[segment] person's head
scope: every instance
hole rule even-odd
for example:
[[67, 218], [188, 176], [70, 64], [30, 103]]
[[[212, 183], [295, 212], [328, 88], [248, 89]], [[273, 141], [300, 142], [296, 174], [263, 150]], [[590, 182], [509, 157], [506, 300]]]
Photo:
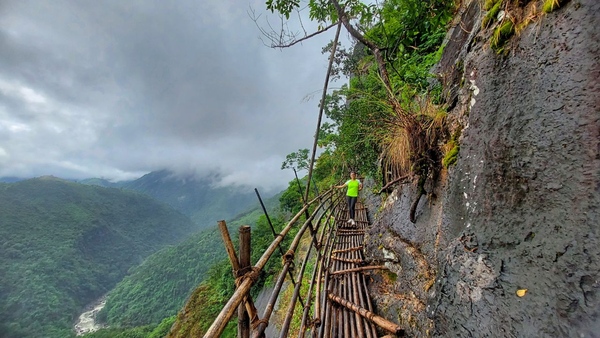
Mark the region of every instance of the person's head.
[[356, 177], [356, 175], [355, 171], [351, 171], [350, 173], [350, 177], [353, 179], [357, 178]]

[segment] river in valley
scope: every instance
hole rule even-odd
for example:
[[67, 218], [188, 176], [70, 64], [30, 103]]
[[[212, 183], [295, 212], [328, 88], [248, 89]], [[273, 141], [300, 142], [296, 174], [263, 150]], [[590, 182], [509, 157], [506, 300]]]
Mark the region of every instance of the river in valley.
[[80, 315], [77, 322], [74, 326], [74, 330], [78, 336], [88, 333], [94, 332], [101, 328], [106, 326], [96, 323], [96, 316], [101, 309], [105, 306], [106, 302], [106, 296], [104, 296], [99, 299], [95, 301], [87, 307], [85, 312]]

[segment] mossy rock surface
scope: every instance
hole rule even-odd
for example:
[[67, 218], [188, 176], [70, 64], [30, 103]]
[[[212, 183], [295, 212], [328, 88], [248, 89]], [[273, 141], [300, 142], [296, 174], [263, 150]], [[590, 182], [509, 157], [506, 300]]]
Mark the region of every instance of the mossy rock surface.
[[506, 20], [495, 29], [491, 39], [490, 46], [496, 53], [500, 53], [504, 50], [504, 46], [509, 39], [514, 34], [515, 30], [513, 22], [509, 20]]

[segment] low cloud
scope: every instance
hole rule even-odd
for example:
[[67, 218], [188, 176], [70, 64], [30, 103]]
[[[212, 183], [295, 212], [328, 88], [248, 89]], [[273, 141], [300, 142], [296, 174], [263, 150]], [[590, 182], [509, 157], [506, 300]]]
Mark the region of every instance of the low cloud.
[[0, 113], [0, 176], [30, 177], [49, 174], [66, 178], [102, 177], [113, 180], [132, 179], [151, 171], [165, 169], [195, 173], [199, 176], [218, 174], [218, 185], [252, 185], [268, 189], [283, 189], [294, 175], [279, 169], [286, 154], [301, 148], [311, 148], [318, 111], [318, 100], [326, 70], [327, 56], [320, 54], [321, 48], [331, 37], [323, 36], [290, 49], [276, 50], [265, 47], [259, 38], [260, 32], [247, 13], [249, 5], [260, 12], [264, 7], [263, 2], [214, 1], [145, 1], [8, 1], [0, 5]]

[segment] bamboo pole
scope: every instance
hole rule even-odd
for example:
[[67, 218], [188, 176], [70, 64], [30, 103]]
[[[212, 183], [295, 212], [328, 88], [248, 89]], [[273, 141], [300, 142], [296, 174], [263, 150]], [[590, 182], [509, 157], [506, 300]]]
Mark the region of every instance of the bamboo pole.
[[256, 329], [253, 333], [252, 337], [257, 338], [264, 337], [264, 332], [268, 324], [271, 315], [274, 308], [274, 305], [277, 299], [282, 286], [285, 279], [285, 276], [292, 262], [288, 260], [284, 265], [282, 270], [277, 279], [275, 286], [268, 303], [264, 311], [263, 316], [263, 320], [259, 322], [259, 323]]
[[[268, 213], [264, 204], [257, 188], [255, 188], [255, 192], [261, 205], [264, 214], [269, 224], [274, 238], [278, 237], [277, 236], [276, 232], [270, 218]], [[295, 283], [292, 272], [291, 270], [288, 270], [290, 279], [291, 279], [295, 286]], [[281, 245], [278, 245], [279, 252], [282, 257], [285, 255], [282, 248], [281, 249]]]
[[[251, 228], [248, 226], [241, 226], [239, 229], [239, 259], [240, 271], [244, 271], [251, 267]], [[238, 338], [250, 338], [250, 325], [249, 318], [244, 305], [240, 304], [238, 307]]]
[[[258, 274], [264, 267], [273, 253], [287, 234], [291, 229], [295, 223], [313, 202], [319, 198], [315, 198], [304, 206], [292, 219], [274, 240], [256, 264], [254, 271], [247, 276], [248, 278], [244, 278], [232, 296], [221, 311], [217, 317], [213, 322], [203, 337], [205, 338], [219, 337], [239, 304], [247, 294], [254, 281]], [[303, 228], [314, 218], [317, 212], [324, 204], [324, 201], [315, 210], [311, 216], [307, 219]], [[329, 195], [332, 191], [328, 191], [325, 195]]]
[[349, 251], [354, 251], [363, 250], [363, 246], [362, 245], [360, 246], [352, 247], [344, 249], [336, 250], [333, 251], [332, 254], [342, 253], [351, 252]]
[[[234, 272], [234, 278], [240, 277], [235, 274], [240, 270], [240, 266], [237, 255], [236, 255], [234, 246], [232, 241], [225, 221], [221, 220], [222, 221], [218, 221], [218, 226], [220, 230], [224, 243], [227, 252], [229, 257], [230, 263]], [[247, 296], [245, 304], [246, 310], [250, 318], [251, 322], [258, 320], [257, 311], [251, 297]]]
[[350, 263], [359, 264], [363, 263], [364, 261], [360, 259], [350, 259], [334, 256], [330, 259], [346, 263]]
[[[332, 272], [331, 275], [346, 274], [344, 273], [358, 272], [367, 270], [384, 269], [389, 269], [385, 266], [363, 266], [365, 267], [360, 267], [342, 270]], [[357, 259], [355, 260], [361, 260], [359, 259], [361, 258]]]
[[343, 306], [348, 309], [353, 311], [359, 314], [363, 317], [366, 318], [380, 327], [385, 330], [394, 334], [399, 335], [404, 335], [404, 331], [401, 327], [394, 323], [378, 315], [355, 304], [333, 294], [334, 293], [329, 293], [328, 296], [329, 299]]

